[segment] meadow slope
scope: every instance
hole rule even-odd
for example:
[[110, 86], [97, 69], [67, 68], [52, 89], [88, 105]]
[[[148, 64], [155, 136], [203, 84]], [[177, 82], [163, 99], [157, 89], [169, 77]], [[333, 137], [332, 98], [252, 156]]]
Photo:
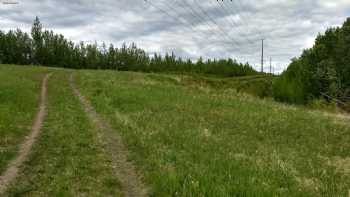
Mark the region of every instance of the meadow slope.
[[[8, 196], [122, 196], [122, 185], [119, 178], [114, 175], [111, 156], [98, 128], [89, 119], [78, 99], [69, 85], [69, 76], [73, 74], [77, 87], [98, 113], [112, 128], [112, 134], [120, 135], [128, 151], [128, 158], [135, 166], [138, 173], [149, 190], [149, 196], [346, 196], [350, 187], [350, 118], [346, 115], [338, 116], [295, 106], [291, 106], [237, 92], [230, 84], [236, 84], [235, 79], [226, 79], [225, 88], [221, 88], [219, 79], [198, 80], [189, 76], [89, 70], [69, 70], [38, 67], [27, 67], [0, 65], [0, 116], [0, 156], [0, 169], [4, 170], [11, 159], [16, 155], [17, 147], [28, 133], [36, 110], [41, 80], [45, 73], [52, 73], [48, 86], [47, 117], [43, 125], [43, 130], [28, 159], [22, 167], [20, 175], [7, 192]], [[248, 83], [238, 87], [247, 87]]]
[[91, 100], [92, 104], [111, 124], [123, 137], [139, 170], [144, 174], [145, 180], [151, 187], [153, 196], [346, 196], [350, 185], [350, 144], [350, 128], [348, 118], [337, 118], [303, 108], [283, 105], [269, 100], [262, 100], [243, 94], [238, 94], [235, 90], [215, 88], [201, 84], [183, 85], [181, 76], [173, 76], [124, 72], [95, 71], [80, 71], [74, 74], [84, 95]]

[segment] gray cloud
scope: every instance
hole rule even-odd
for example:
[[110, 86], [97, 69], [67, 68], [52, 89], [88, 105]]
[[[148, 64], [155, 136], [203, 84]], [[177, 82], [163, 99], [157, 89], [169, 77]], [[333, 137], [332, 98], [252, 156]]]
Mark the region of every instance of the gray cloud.
[[316, 0], [312, 1], [298, 0], [249, 0], [225, 1], [220, 4], [214, 0], [147, 0], [157, 7], [154, 7], [142, 0], [78, 0], [74, 1], [66, 0], [19, 0], [19, 5], [6, 5], [0, 4], [0, 26], [2, 30], [21, 28], [28, 31], [35, 16], [39, 16], [45, 28], [52, 29], [75, 41], [93, 40], [102, 41], [119, 45], [124, 42], [128, 43], [135, 42], [150, 53], [155, 52], [164, 53], [174, 51], [177, 56], [195, 59], [201, 56], [208, 58], [235, 58], [240, 61], [249, 62], [259, 68], [261, 45], [261, 38], [265, 38], [266, 62], [271, 56], [277, 71], [282, 71], [294, 56], [299, 56], [304, 48], [311, 47], [318, 32], [323, 32], [327, 27], [340, 25], [350, 13], [350, 2], [346, 0]]

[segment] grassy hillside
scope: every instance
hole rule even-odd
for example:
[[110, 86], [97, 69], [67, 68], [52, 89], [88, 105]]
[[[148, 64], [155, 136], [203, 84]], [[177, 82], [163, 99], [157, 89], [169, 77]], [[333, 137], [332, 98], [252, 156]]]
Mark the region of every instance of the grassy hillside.
[[[144, 174], [146, 182], [150, 185], [154, 196], [259, 196], [322, 196], [347, 195], [350, 183], [349, 167], [350, 129], [347, 119], [341, 119], [300, 108], [290, 107], [267, 100], [261, 100], [238, 93], [231, 89], [219, 90], [205, 84], [190, 86], [175, 83], [166, 76], [123, 72], [81, 71], [75, 74], [83, 92], [92, 102], [95, 107], [114, 127], [124, 138], [140, 171]], [[182, 81], [180, 77], [172, 77], [177, 81]]]
[[[22, 169], [22, 173], [12, 185], [8, 192], [8, 196], [109, 196], [121, 196], [118, 177], [113, 176], [110, 155], [106, 153], [104, 144], [99, 137], [98, 131], [87, 118], [78, 100], [73, 94], [68, 82], [69, 76], [72, 72], [80, 91], [89, 99], [96, 110], [122, 137], [130, 152], [130, 160], [134, 162], [150, 191], [150, 196], [347, 196], [350, 183], [350, 125], [348, 116], [337, 116], [286, 105], [236, 92], [236, 88], [247, 91], [253, 82], [258, 84], [259, 80], [268, 81], [268, 79], [256, 77], [225, 79], [207, 77], [134, 73], [130, 72], [98, 71], [80, 71], [11, 66], [0, 66], [1, 124], [0, 123], [1, 139], [15, 139], [7, 142], [14, 147], [23, 141], [23, 136], [30, 131], [31, 120], [36, 110], [41, 81], [44, 71], [53, 73], [48, 86], [48, 112], [40, 138], [34, 146], [31, 154]], [[0, 163], [0, 169], [4, 169], [8, 160], [16, 155], [16, 149], [13, 149], [10, 157]], [[0, 141], [2, 150], [7, 147]], [[23, 117], [17, 114], [28, 114]], [[21, 95], [20, 99], [13, 95]]]
[[268, 97], [272, 96], [272, 86], [273, 80], [278, 77], [267, 75], [257, 75], [238, 77], [219, 77], [211, 75], [178, 75], [174, 74], [166, 75], [158, 75], [160, 74], [155, 75], [149, 74], [151, 75], [146, 75], [150, 78], [161, 82], [163, 81], [170, 82], [175, 84], [180, 85], [195, 87], [208, 87], [224, 91], [228, 89], [234, 89], [239, 92], [247, 93], [251, 95], [263, 98], [264, 97]]

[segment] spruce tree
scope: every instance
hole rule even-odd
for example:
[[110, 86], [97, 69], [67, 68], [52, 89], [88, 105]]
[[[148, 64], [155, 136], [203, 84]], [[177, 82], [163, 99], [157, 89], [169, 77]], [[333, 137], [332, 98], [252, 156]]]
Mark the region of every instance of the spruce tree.
[[33, 41], [33, 49], [32, 49], [34, 54], [33, 55], [33, 63], [37, 64], [39, 63], [43, 63], [42, 60], [43, 59], [42, 54], [43, 43], [42, 30], [42, 26], [38, 17], [36, 15], [32, 28], [31, 33]]

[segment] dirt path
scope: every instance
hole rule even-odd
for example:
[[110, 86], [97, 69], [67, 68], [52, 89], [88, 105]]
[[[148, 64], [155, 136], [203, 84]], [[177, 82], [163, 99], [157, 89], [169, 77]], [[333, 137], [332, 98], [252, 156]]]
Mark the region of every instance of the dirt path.
[[24, 142], [20, 147], [18, 154], [15, 159], [10, 162], [8, 167], [5, 171], [0, 177], [0, 195], [4, 193], [9, 185], [16, 177], [18, 173], [20, 167], [27, 158], [30, 151], [32, 147], [40, 133], [42, 124], [45, 117], [46, 107], [47, 86], [47, 82], [50, 76], [50, 74], [46, 74], [43, 80], [42, 85], [40, 98], [39, 103], [39, 109], [34, 120], [34, 122], [31, 129], [31, 133], [26, 137]]
[[118, 179], [121, 183], [122, 188], [122, 192], [125, 197], [140, 197], [147, 196], [147, 190], [137, 174], [134, 167], [132, 163], [128, 161], [127, 156], [128, 152], [122, 141], [121, 136], [110, 127], [93, 108], [89, 101], [83, 96], [75, 85], [73, 75], [70, 75], [70, 84], [73, 90], [75, 95], [77, 96], [84, 107], [84, 110], [87, 114], [90, 120], [93, 121], [97, 128], [101, 133], [102, 137], [106, 144], [107, 150], [111, 156], [113, 167], [114, 172]]

